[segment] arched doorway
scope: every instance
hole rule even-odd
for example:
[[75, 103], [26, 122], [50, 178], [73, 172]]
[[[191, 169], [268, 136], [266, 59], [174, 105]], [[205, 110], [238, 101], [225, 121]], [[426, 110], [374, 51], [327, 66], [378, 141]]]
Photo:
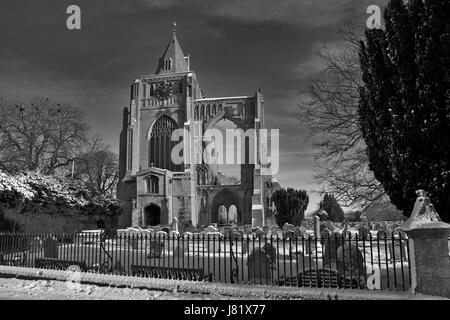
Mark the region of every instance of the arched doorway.
[[161, 222], [161, 208], [157, 205], [152, 203], [144, 209], [144, 219], [145, 225], [152, 226], [159, 225]]
[[214, 197], [211, 206], [211, 223], [217, 223], [220, 225], [226, 225], [242, 223], [242, 209], [241, 211], [242, 203], [239, 194], [232, 191], [227, 188], [217, 193]]

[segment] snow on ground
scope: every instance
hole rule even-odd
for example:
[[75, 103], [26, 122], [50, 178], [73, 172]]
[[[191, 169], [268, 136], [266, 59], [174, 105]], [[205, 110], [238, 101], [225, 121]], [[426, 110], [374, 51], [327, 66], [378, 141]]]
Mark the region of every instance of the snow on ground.
[[107, 287], [83, 284], [69, 285], [65, 282], [50, 280], [28, 280], [13, 278], [0, 278], [0, 300], [95, 300], [182, 300], [191, 299], [195, 300], [199, 299], [203, 300], [208, 299], [212, 299], [216, 300], [223, 299], [229, 299], [229, 297], [225, 297], [213, 295], [200, 295], [162, 291], [157, 291], [142, 289]]

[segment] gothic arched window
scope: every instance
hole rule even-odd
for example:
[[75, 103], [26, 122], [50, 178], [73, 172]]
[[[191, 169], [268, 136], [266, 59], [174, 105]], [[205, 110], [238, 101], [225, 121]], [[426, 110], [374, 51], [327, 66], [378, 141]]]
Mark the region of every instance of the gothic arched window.
[[205, 110], [204, 105], [201, 105], [200, 114], [200, 118], [202, 121], [205, 117]]
[[155, 176], [150, 176], [147, 180], [147, 192], [150, 193], [159, 193], [159, 178]]
[[198, 106], [195, 106], [194, 113], [194, 120], [199, 120], [199, 113]]
[[150, 135], [149, 144], [149, 166], [165, 169], [173, 171], [180, 171], [182, 166], [180, 165], [175, 165], [172, 161], [171, 156], [172, 148], [179, 142], [175, 141], [171, 141], [171, 135], [174, 130], [178, 129], [176, 122], [171, 118], [163, 114], [154, 124]]
[[183, 85], [180, 81], [178, 87], [178, 91], [180, 94], [183, 93]]
[[128, 130], [127, 145], [127, 170], [132, 170], [132, 159], [133, 141], [133, 130], [131, 129]]

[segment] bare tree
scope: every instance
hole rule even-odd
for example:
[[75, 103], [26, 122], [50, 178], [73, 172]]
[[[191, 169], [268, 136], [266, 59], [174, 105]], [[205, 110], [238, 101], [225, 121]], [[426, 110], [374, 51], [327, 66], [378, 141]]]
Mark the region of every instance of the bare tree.
[[10, 101], [6, 99], [0, 99], [0, 169], [8, 172], [15, 173], [23, 171], [33, 171], [45, 174], [54, 174], [56, 170], [68, 165], [72, 161], [80, 147], [85, 143], [88, 127], [82, 111], [67, 104], [60, 104], [44, 98], [36, 98], [29, 101]]
[[114, 196], [118, 180], [118, 156], [110, 150], [109, 146], [103, 144], [100, 138], [93, 138], [87, 146], [85, 151], [76, 157], [75, 164], [75, 177], [85, 182], [87, 186], [94, 195], [101, 195]]
[[365, 209], [375, 203], [384, 203], [387, 199], [381, 185], [374, 177], [368, 166], [368, 159], [366, 153], [366, 146], [364, 142], [358, 120], [359, 88], [362, 83], [361, 72], [358, 55], [360, 34], [354, 23], [347, 23], [340, 31], [345, 45], [337, 51], [324, 47], [318, 54], [326, 66], [320, 78], [312, 80], [301, 104], [299, 118], [310, 130], [310, 139], [316, 151], [315, 158], [316, 180], [327, 185], [327, 190], [335, 195], [336, 199], [345, 206], [359, 206]]

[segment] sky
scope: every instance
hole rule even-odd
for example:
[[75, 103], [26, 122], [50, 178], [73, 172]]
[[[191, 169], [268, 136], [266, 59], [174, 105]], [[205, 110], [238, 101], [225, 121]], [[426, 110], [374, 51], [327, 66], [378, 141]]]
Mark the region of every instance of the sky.
[[[356, 19], [364, 25], [368, 15], [365, 11], [369, 5], [376, 4], [383, 8], [387, 0], [140, 0], [126, 1], [122, 0], [2, 0], [0, 7], [0, 95], [9, 98], [47, 97], [59, 102], [69, 103], [84, 110], [93, 134], [100, 135], [117, 153], [123, 108], [129, 105], [130, 84], [137, 76], [153, 74], [156, 70], [158, 60], [171, 38], [173, 20], [177, 25], [177, 37], [185, 54], [191, 56], [191, 67], [196, 73], [204, 93], [209, 97], [252, 95], [260, 88], [264, 95], [266, 127], [280, 130], [280, 169], [276, 177], [283, 187], [303, 188], [309, 191], [310, 203], [307, 212], [315, 210], [320, 199], [319, 191], [324, 189], [313, 180], [313, 149], [307, 140], [308, 130], [299, 120], [297, 113], [301, 93], [306, 91], [310, 80], [320, 76], [325, 64], [317, 56], [317, 52], [323, 45], [337, 51], [343, 44], [338, 30], [346, 21]], [[66, 26], [67, 6], [77, 4], [81, 9], [81, 30], [68, 30]]]

